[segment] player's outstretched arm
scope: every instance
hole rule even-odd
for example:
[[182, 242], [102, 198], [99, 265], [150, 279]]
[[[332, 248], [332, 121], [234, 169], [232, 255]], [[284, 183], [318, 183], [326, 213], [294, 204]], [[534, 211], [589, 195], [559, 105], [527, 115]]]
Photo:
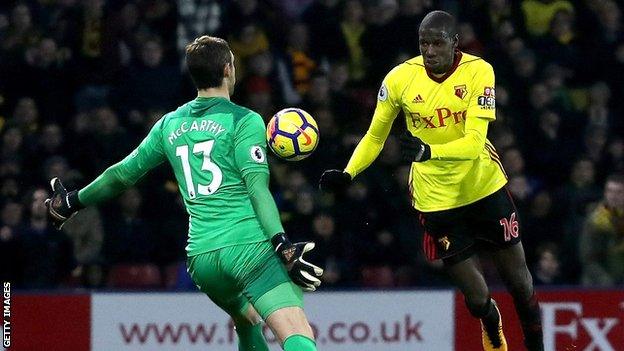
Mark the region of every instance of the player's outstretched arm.
[[[114, 198], [133, 185], [138, 178], [131, 177], [123, 171], [124, 166], [123, 161], [110, 167], [88, 185], [80, 190], [67, 191], [58, 178], [53, 178], [51, 181], [53, 195], [50, 199], [46, 200], [49, 215], [53, 223], [57, 229], [61, 229], [62, 225], [79, 210], [87, 206], [94, 205], [108, 200]], [[58, 199], [64, 199], [60, 202]]]
[[54, 225], [57, 229], [61, 229], [62, 225], [78, 211], [84, 207], [102, 202], [115, 197], [134, 183], [124, 183], [120, 169], [121, 163], [111, 166], [86, 187], [80, 190], [67, 191], [58, 178], [52, 178], [51, 185], [53, 194], [51, 198], [46, 200], [46, 204], [48, 207], [48, 213]]
[[377, 158], [381, 151], [389, 133], [392, 123], [386, 124], [376, 122], [374, 118], [369, 130], [356, 147], [344, 171], [333, 169], [325, 170], [319, 181], [319, 188], [324, 191], [336, 192], [340, 192], [349, 186], [355, 176], [364, 170]]
[[321, 190], [336, 193], [343, 191], [351, 184], [352, 178], [350, 174], [342, 170], [334, 169], [330, 169], [324, 171], [319, 181], [319, 187]]
[[279, 213], [276, 205], [268, 186], [269, 175], [264, 172], [252, 172], [244, 174], [244, 180], [247, 186], [251, 202], [257, 217], [263, 230], [272, 243], [278, 256], [287, 268], [291, 279], [305, 291], [314, 291], [321, 283], [320, 278], [323, 273], [323, 269], [304, 260], [304, 253], [311, 251], [314, 247], [314, 242], [306, 242], [292, 243], [288, 238], [285, 233], [279, 218]]
[[388, 120], [380, 113], [375, 113], [369, 129], [366, 134], [358, 144], [355, 149], [344, 171], [332, 169], [324, 171], [319, 181], [319, 188], [324, 191], [339, 192], [349, 186], [353, 178], [367, 168], [379, 155], [389, 134], [392, 125], [393, 119]]
[[115, 197], [128, 188], [132, 186], [146, 173], [164, 161], [166, 157], [163, 150], [160, 137], [161, 119], [154, 126], [147, 136], [135, 150], [121, 161], [106, 170], [87, 186], [80, 190], [67, 191], [58, 178], [51, 179], [52, 197], [46, 200], [49, 216], [57, 230], [76, 212], [84, 207], [97, 204]]
[[51, 179], [50, 183], [52, 190], [52, 196], [45, 200], [45, 204], [48, 209], [48, 214], [52, 221], [52, 223], [56, 229], [60, 230], [65, 222], [77, 212], [84, 207], [78, 199], [78, 192], [74, 190], [75, 191], [68, 192], [59, 179], [55, 177], [56, 178]]
[[349, 186], [353, 178], [366, 169], [379, 155], [390, 132], [393, 123], [400, 109], [399, 96], [399, 89], [396, 84], [399, 70], [395, 67], [386, 77], [379, 91], [377, 99], [377, 103], [369, 129], [365, 135], [356, 147], [344, 171], [332, 169], [324, 171], [319, 181], [319, 188], [324, 191], [337, 192], [342, 191]]

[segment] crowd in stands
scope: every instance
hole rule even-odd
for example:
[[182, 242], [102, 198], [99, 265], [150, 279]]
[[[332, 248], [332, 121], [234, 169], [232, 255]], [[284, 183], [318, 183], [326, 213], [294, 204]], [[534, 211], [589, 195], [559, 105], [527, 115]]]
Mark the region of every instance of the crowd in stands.
[[[498, 119], [489, 125], [489, 136], [502, 159], [521, 220], [521, 232], [529, 264], [538, 285], [579, 284], [591, 286], [624, 285], [624, 132], [623, 103], [618, 96], [624, 89], [624, 39], [623, 2], [610, 0], [443, 0], [3, 0], [0, 7], [0, 279], [12, 281], [17, 288], [133, 288], [195, 289], [186, 276], [184, 250], [188, 220], [170, 167], [160, 166], [133, 188], [105, 205], [84, 209], [59, 232], [48, 223], [43, 201], [49, 194], [49, 178], [59, 176], [70, 189], [84, 186], [102, 171], [128, 154], [162, 115], [196, 96], [183, 64], [184, 46], [197, 36], [207, 34], [227, 38], [236, 57], [238, 83], [232, 100], [259, 112], [267, 121], [277, 110], [292, 106], [302, 107], [317, 119], [321, 136], [319, 148], [307, 160], [291, 163], [271, 158], [272, 190], [288, 234], [296, 239], [316, 241], [311, 260], [325, 268], [323, 289], [449, 286], [438, 262], [426, 262], [420, 248], [421, 232], [407, 194], [408, 165], [402, 163], [397, 137], [405, 126], [400, 115], [379, 159], [354, 182], [343, 199], [319, 192], [317, 182], [324, 168], [342, 168], [369, 124], [382, 78], [395, 65], [418, 54], [418, 25], [428, 10], [444, 9], [458, 16], [461, 50], [483, 57], [495, 67]], [[495, 268], [482, 256], [482, 268], [489, 280], [497, 281]]]

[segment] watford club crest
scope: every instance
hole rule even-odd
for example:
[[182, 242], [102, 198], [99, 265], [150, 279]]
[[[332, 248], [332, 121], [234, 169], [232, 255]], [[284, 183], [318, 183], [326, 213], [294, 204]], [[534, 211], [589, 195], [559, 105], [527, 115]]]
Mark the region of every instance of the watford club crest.
[[454, 87], [455, 95], [461, 99], [463, 100], [467, 93], [466, 85], [464, 84], [462, 85], [458, 85]]
[[450, 247], [451, 243], [447, 236], [445, 236], [443, 237], [438, 239], [438, 241], [442, 247], [443, 247], [445, 251], [448, 251], [449, 247]]

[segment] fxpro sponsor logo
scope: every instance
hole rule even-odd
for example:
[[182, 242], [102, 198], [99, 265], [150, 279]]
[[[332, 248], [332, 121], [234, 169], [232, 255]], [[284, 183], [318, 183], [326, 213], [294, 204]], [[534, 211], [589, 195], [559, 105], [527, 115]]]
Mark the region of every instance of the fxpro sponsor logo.
[[416, 129], [433, 129], [442, 127], [446, 127], [450, 125], [455, 125], [465, 121], [467, 114], [467, 110], [453, 111], [445, 107], [443, 107], [434, 109], [434, 114], [429, 116], [423, 115], [419, 112], [407, 112], [412, 125]]
[[[425, 350], [450, 351], [454, 349], [453, 292], [389, 292], [385, 293], [316, 293], [305, 296], [306, 311], [316, 336], [317, 343], [324, 351], [351, 351], [355, 349], [363, 351], [382, 350], [386, 351]], [[170, 350], [205, 350], [207, 346], [213, 351], [231, 350], [237, 342], [233, 326], [228, 316], [199, 294], [126, 294], [120, 295], [94, 294], [92, 302], [92, 350], [151, 350], [156, 348]], [[279, 343], [265, 325], [265, 336], [271, 350], [280, 350]]]
[[8, 349], [11, 345], [11, 282], [3, 282], [3, 292], [2, 315], [3, 339], [2, 346]]
[[580, 302], [542, 302], [541, 306], [544, 337], [544, 348], [548, 351], [559, 350], [561, 346], [578, 348], [580, 350], [592, 350], [611, 351], [622, 350], [624, 331], [624, 301], [610, 307], [605, 305], [597, 314], [593, 303], [593, 308], [584, 307], [584, 303]]

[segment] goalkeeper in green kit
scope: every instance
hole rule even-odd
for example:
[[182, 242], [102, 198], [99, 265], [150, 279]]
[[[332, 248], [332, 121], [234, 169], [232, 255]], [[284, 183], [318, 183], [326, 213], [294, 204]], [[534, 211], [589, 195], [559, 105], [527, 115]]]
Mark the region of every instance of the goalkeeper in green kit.
[[232, 317], [239, 340], [239, 350], [268, 351], [260, 323], [264, 319], [286, 351], [315, 351], [316, 347], [312, 330], [303, 311], [302, 290], [313, 291], [319, 286], [322, 269], [305, 261], [304, 254], [315, 247], [311, 242], [291, 243], [284, 232], [274, 200], [269, 190], [269, 173], [266, 155], [265, 125], [259, 114], [229, 101], [235, 82], [234, 58], [226, 40], [202, 35], [186, 47], [186, 64], [198, 91], [198, 97], [162, 117], [136, 149], [120, 162], [110, 167], [83, 189], [68, 192], [57, 178], [51, 180], [53, 195], [46, 202], [49, 214], [57, 228], [83, 207], [97, 204], [114, 197], [133, 185], [147, 172], [166, 160], [173, 169], [190, 218], [187, 251], [188, 270], [195, 284], [215, 303]]

